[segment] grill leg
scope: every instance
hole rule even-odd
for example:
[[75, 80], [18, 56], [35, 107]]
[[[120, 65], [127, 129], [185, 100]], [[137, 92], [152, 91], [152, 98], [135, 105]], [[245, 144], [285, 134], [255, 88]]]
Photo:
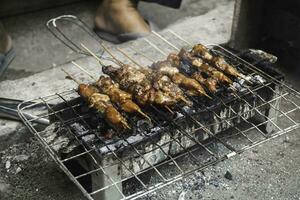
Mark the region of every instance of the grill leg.
[[[275, 92], [269, 89], [260, 91], [258, 93], [259, 96], [264, 99], [263, 103], [260, 99], [259, 104], [270, 102], [258, 109], [261, 113], [262, 114], [258, 114], [254, 117], [255, 123], [259, 124], [265, 122], [264, 124], [259, 126], [258, 128], [266, 134], [269, 134], [275, 131], [279, 131], [278, 127], [277, 127], [273, 124], [279, 124], [277, 123], [278, 119], [278, 116], [282, 113], [278, 112], [281, 101], [281, 98], [278, 97], [281, 95], [281, 88], [278, 86], [273, 85], [272, 88]], [[272, 101], [271, 102], [272, 99], [277, 99]], [[268, 119], [273, 119], [271, 120]]]
[[279, 108], [281, 102], [281, 98], [277, 98], [279, 96], [280, 92], [280, 88], [279, 86], [275, 86], [274, 90], [276, 91], [272, 98], [276, 98], [277, 99], [271, 103], [269, 103], [273, 105], [267, 110], [266, 115], [270, 119], [274, 118], [271, 123], [269, 120], [267, 124], [266, 122], [265, 129], [266, 133], [271, 133], [279, 129], [273, 125], [275, 124], [279, 124], [277, 122], [278, 119], [277, 116], [280, 115]]
[[[106, 186], [111, 185], [113, 184], [111, 180], [112, 179], [115, 183], [116, 182], [121, 180], [121, 174], [118, 165], [113, 165], [104, 169], [107, 176], [105, 176], [102, 170], [100, 170], [89, 175], [88, 178], [89, 181], [83, 180], [85, 181], [79, 180], [88, 193], [92, 193]], [[94, 200], [120, 200], [122, 197], [121, 193], [117, 190], [116, 185], [122, 192], [122, 183], [118, 183], [118, 184], [112, 186], [94, 194], [90, 196], [92, 196]], [[82, 174], [99, 168], [91, 158], [90, 156], [80, 156], [82, 157], [76, 159], [76, 166], [74, 165], [69, 168], [70, 171], [74, 171], [74, 169], [83, 169], [84, 171], [81, 170], [80, 174]], [[102, 166], [102, 160], [98, 159], [97, 159], [97, 163], [101, 164]], [[96, 158], [99, 156], [94, 155], [94, 158]], [[110, 180], [108, 177], [112, 178]]]
[[[116, 187], [117, 186], [122, 192], [122, 183], [118, 183], [116, 186], [112, 186], [92, 196], [96, 200], [119, 200], [123, 197], [122, 196]], [[102, 171], [100, 171], [96, 173], [93, 173], [92, 178], [92, 185], [93, 191], [98, 190], [96, 189], [102, 188], [108, 185], [111, 185], [112, 183], [109, 178], [102, 173]], [[113, 165], [105, 169], [106, 174], [111, 178], [114, 182], [123, 180], [121, 178], [120, 170], [118, 169], [118, 165]]]

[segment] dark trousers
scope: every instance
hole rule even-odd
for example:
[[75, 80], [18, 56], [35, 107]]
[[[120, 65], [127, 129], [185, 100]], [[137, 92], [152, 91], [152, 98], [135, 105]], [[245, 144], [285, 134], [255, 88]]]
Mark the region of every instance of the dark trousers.
[[151, 2], [158, 3], [158, 4], [174, 8], [179, 8], [181, 4], [182, 0], [142, 0], [146, 2]]

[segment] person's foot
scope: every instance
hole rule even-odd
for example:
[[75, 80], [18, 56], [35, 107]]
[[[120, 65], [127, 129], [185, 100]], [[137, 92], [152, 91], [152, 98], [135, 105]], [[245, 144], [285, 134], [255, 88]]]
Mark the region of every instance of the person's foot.
[[96, 28], [109, 32], [113, 34], [132, 33], [150, 33], [150, 28], [138, 11], [137, 8], [137, 4], [130, 0], [103, 0], [97, 11], [95, 19], [95, 24]]
[[12, 41], [11, 37], [7, 34], [3, 34], [0, 38], [0, 53], [4, 54], [8, 52], [12, 47]]
[[3, 27], [1, 23], [0, 24], [0, 78], [14, 58], [15, 57], [15, 53], [12, 47], [12, 41], [11, 37], [7, 34]]

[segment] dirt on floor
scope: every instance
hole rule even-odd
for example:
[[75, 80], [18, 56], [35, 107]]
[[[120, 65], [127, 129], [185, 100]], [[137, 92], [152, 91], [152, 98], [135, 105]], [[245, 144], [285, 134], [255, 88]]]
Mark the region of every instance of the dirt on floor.
[[67, 200], [78, 199], [85, 199], [75, 186], [59, 168], [37, 141], [33, 138], [30, 138], [25, 142], [12, 145], [8, 148], [0, 152], [1, 163], [0, 172], [0, 199], [5, 199], [9, 200], [13, 199], [48, 200], [54, 200], [63, 199]]

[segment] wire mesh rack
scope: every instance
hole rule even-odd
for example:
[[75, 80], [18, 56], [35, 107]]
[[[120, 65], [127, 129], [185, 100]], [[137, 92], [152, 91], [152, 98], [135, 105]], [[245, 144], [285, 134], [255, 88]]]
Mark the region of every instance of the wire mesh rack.
[[[197, 112], [192, 112], [181, 106], [173, 109], [177, 114], [177, 118], [170, 118], [168, 112], [156, 106], [152, 106], [145, 111], [152, 119], [151, 129], [143, 127], [150, 125], [144, 120], [134, 120], [129, 115], [128, 119], [133, 129], [131, 134], [120, 134], [116, 137], [108, 138], [101, 133], [99, 117], [88, 109], [75, 90], [66, 91], [19, 104], [19, 114], [23, 121], [37, 138], [49, 154], [66, 174], [78, 187], [88, 199], [136, 199], [179, 180], [196, 171], [225, 160], [272, 139], [299, 128], [300, 114], [299, 109], [300, 93], [284, 83], [282, 75], [264, 64], [270, 64], [270, 60], [260, 57], [252, 60], [246, 57], [252, 52], [234, 53], [218, 45], [207, 45], [214, 53], [224, 56], [226, 60], [248, 76], [259, 77], [262, 81], [253, 86], [243, 86], [241, 91], [228, 96], [221, 92], [213, 97], [213, 101], [209, 103], [206, 101], [191, 99], [197, 108]], [[29, 110], [36, 105], [44, 105], [47, 109], [35, 114], [39, 117], [27, 119]], [[50, 119], [51, 124], [45, 129], [41, 131], [36, 128], [36, 119]], [[178, 50], [173, 44], [159, 35], [164, 42]], [[149, 180], [149, 176], [156, 177]], [[157, 48], [152, 42], [152, 47]], [[179, 39], [184, 39], [177, 35]]]

